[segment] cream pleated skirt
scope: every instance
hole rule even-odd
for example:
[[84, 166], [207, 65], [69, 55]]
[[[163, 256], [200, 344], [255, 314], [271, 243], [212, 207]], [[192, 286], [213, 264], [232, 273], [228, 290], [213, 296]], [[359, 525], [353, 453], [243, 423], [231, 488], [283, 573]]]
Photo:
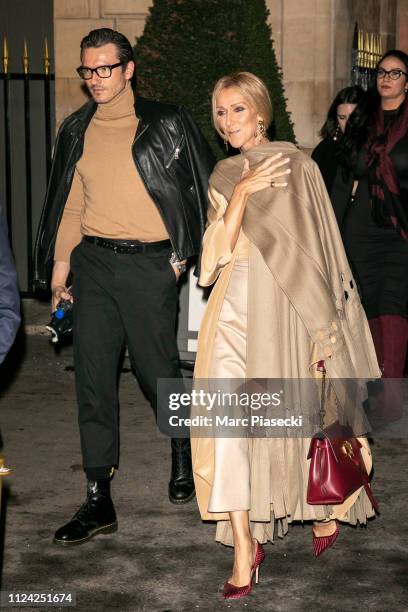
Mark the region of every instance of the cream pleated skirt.
[[[282, 537], [288, 532], [288, 524], [293, 521], [316, 520], [335, 518], [353, 524], [366, 522], [375, 513], [363, 488], [348, 498], [344, 504], [333, 506], [314, 506], [307, 504], [306, 497], [309, 463], [307, 459], [310, 439], [298, 438], [287, 439], [277, 438], [214, 438], [215, 465], [212, 490], [208, 508], [209, 512], [229, 512], [248, 509], [252, 535], [261, 543], [274, 539], [275, 535]], [[221, 310], [214, 342], [209, 378], [242, 379], [246, 378], [246, 346], [248, 279], [248, 260], [236, 260]], [[232, 529], [229, 521], [217, 521], [216, 540], [227, 545], [233, 545]], [[363, 457], [368, 471], [372, 470], [371, 454], [367, 442], [360, 438], [363, 445]]]
[[[218, 323], [213, 349], [212, 367], [209, 374], [209, 378], [235, 379], [245, 379], [247, 306], [248, 264], [248, 260], [237, 260], [234, 266], [228, 289], [224, 299]], [[215, 438], [214, 453], [215, 468], [213, 487], [208, 509], [211, 512], [221, 512], [235, 510], [249, 510], [251, 505], [251, 485], [250, 470], [251, 440], [247, 438]]]

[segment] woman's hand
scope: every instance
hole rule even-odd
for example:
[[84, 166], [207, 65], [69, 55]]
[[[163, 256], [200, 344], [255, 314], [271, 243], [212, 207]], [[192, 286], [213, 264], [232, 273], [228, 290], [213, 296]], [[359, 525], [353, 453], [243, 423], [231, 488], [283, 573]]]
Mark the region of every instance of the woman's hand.
[[267, 188], [272, 188], [286, 187], [287, 183], [286, 178], [292, 170], [286, 167], [290, 160], [287, 158], [282, 159], [282, 152], [276, 155], [268, 158], [252, 171], [249, 166], [249, 161], [245, 159], [241, 178], [235, 187], [223, 219], [231, 250], [233, 250], [237, 241], [241, 227], [243, 217], [248, 196], [252, 194]]
[[286, 167], [289, 162], [289, 158], [282, 159], [282, 152], [276, 155], [268, 158], [253, 170], [250, 170], [248, 158], [244, 160], [244, 166], [240, 182], [236, 185], [235, 189], [245, 197], [269, 187], [277, 188], [282, 187], [286, 187], [288, 183], [285, 179], [292, 169]]

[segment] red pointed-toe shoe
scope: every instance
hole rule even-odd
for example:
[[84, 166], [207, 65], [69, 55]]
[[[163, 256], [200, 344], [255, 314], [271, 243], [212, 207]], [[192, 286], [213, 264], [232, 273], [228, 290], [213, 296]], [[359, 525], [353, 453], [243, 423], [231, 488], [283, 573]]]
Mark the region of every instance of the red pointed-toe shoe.
[[339, 526], [336, 520], [335, 522], [336, 526], [334, 533], [328, 536], [320, 536], [322, 537], [316, 536], [313, 532], [313, 545], [314, 553], [316, 557], [322, 554], [326, 550], [333, 545], [339, 534]]
[[225, 599], [238, 599], [243, 597], [247, 595], [251, 592], [253, 585], [254, 577], [257, 585], [259, 581], [259, 568], [265, 557], [265, 553], [262, 545], [256, 540], [256, 550], [255, 555], [254, 562], [251, 568], [251, 575], [249, 584], [242, 586], [235, 586], [228, 582], [225, 583], [223, 591], [223, 595]]

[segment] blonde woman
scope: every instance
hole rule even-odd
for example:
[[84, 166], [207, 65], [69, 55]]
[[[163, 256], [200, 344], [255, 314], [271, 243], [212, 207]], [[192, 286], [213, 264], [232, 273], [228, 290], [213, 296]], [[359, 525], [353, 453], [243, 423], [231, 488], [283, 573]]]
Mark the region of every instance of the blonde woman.
[[[330, 202], [315, 163], [291, 144], [269, 142], [266, 133], [273, 117], [269, 94], [263, 82], [252, 73], [242, 72], [220, 78], [213, 91], [213, 120], [218, 133], [242, 154], [220, 161], [210, 178], [208, 224], [203, 243], [200, 285], [214, 285], [200, 331], [195, 372], [196, 379], [310, 378], [316, 375], [316, 364], [324, 359], [329, 378], [373, 378], [379, 375], [375, 353], [365, 316], [355, 289]], [[197, 438], [192, 441], [194, 474], [199, 507], [203, 520], [217, 520], [216, 540], [234, 547], [233, 570], [224, 587], [224, 598], [239, 598], [249, 593], [264, 557], [262, 543], [288, 532], [288, 522], [312, 520], [315, 555], [320, 554], [334, 542], [339, 532], [338, 519], [352, 524], [363, 523], [375, 513], [365, 491], [360, 488], [342, 504], [335, 506], [308, 505], [306, 501], [309, 439], [223, 438]], [[372, 469], [368, 445], [363, 441], [366, 467]]]

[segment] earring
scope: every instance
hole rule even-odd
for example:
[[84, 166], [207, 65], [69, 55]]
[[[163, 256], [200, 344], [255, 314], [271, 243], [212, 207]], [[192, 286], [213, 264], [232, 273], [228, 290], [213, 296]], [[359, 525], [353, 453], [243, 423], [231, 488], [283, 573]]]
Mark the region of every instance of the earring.
[[333, 135], [333, 140], [336, 141], [338, 140], [339, 133], [340, 131], [340, 127], [338, 123], [336, 129], [334, 136]]
[[259, 119], [257, 125], [257, 129], [254, 136], [256, 137], [260, 136], [261, 139], [265, 137], [266, 133], [265, 124], [263, 118]]
[[228, 142], [225, 138], [224, 140], [224, 145], [227, 152], [228, 152]]

